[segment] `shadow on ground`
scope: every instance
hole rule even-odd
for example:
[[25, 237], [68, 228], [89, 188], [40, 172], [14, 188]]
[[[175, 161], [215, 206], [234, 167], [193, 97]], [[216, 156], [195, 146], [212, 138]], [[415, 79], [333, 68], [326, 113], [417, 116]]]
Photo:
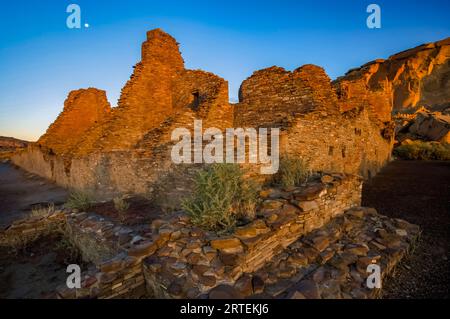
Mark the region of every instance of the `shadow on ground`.
[[363, 186], [363, 206], [375, 207], [379, 213], [396, 218], [401, 218], [420, 226], [422, 230], [421, 239], [413, 254], [398, 267], [393, 277], [384, 286], [384, 298], [449, 298], [450, 274], [449, 254], [450, 242], [450, 162], [430, 161], [394, 161], [389, 164], [376, 176]]

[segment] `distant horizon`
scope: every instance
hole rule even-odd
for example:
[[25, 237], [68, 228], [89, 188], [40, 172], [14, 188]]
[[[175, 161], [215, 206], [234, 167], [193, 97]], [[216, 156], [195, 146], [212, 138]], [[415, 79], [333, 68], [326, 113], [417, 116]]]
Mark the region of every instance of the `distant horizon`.
[[241, 83], [255, 71], [276, 65], [290, 71], [306, 64], [314, 64], [324, 68], [329, 77], [333, 80], [350, 70], [377, 59], [385, 59], [394, 54], [427, 43], [439, 41], [450, 36], [447, 14], [450, 10], [450, 2], [431, 0], [426, 3], [419, 1], [374, 1], [381, 6], [382, 29], [368, 29], [366, 25], [368, 1], [344, 1], [338, 4], [334, 2], [290, 1], [273, 2], [263, 1], [229, 1], [225, 3], [161, 1], [142, 2], [138, 0], [115, 4], [100, 0], [95, 2], [83, 0], [74, 2], [81, 6], [83, 23], [90, 26], [75, 30], [68, 29], [65, 23], [68, 15], [65, 11], [69, 1], [57, 4], [51, 1], [42, 1], [40, 5], [24, 2], [3, 4], [0, 20], [0, 65], [1, 71], [0, 92], [0, 135], [31, 141], [37, 140], [63, 109], [64, 101], [71, 90], [93, 87], [106, 91], [111, 106], [116, 106], [122, 88], [132, 73], [132, 68], [140, 59], [140, 48], [148, 30], [159, 28], [172, 35], [180, 44], [180, 49], [187, 69], [200, 69], [216, 74], [229, 82], [229, 99], [232, 104], [238, 102], [238, 90]]

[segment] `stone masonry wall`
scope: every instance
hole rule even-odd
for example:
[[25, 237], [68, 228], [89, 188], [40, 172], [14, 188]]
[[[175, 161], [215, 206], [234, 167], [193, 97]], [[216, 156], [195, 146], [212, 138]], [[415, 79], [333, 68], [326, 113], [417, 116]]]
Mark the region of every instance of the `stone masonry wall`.
[[257, 296], [269, 298], [375, 298], [380, 290], [369, 291], [364, 284], [367, 264], [376, 262], [381, 264], [383, 277], [390, 273], [392, 269], [407, 252], [420, 233], [419, 227], [397, 219], [393, 220], [377, 214], [374, 209], [359, 207], [361, 199], [361, 179], [355, 176], [340, 174], [325, 174], [304, 186], [286, 189], [264, 189], [260, 194], [262, 201], [255, 220], [237, 228], [230, 234], [219, 235], [194, 227], [185, 213], [177, 212], [155, 220], [150, 225], [134, 230], [96, 214], [67, 210], [58, 210], [48, 216], [34, 217], [18, 221], [0, 233], [0, 245], [11, 245], [16, 237], [32, 241], [51, 231], [63, 231], [64, 236], [78, 247], [85, 261], [90, 263], [82, 269], [81, 288], [70, 289], [63, 283], [57, 290], [57, 298], [139, 298], [148, 297], [171, 298], [238, 298]]
[[135, 66], [133, 74], [122, 90], [118, 105], [114, 110], [114, 115], [105, 122], [98, 125], [89, 135], [93, 135], [78, 145], [75, 155], [84, 155], [96, 150], [108, 151], [128, 149], [132, 148], [139, 139], [150, 129], [156, 127], [169, 116], [173, 113], [173, 106], [172, 95], [168, 94], [172, 89], [172, 82], [184, 68], [184, 62], [179, 51], [178, 44], [174, 38], [158, 29], [147, 32], [147, 39], [142, 46], [142, 61]]
[[[322, 68], [311, 65], [306, 65], [292, 72], [288, 72], [280, 68], [274, 67], [256, 72], [251, 77], [244, 81], [241, 87], [241, 101], [237, 106], [235, 112], [235, 127], [242, 127], [250, 126], [275, 127], [281, 128], [280, 143], [280, 154], [301, 158], [308, 163], [310, 169], [320, 171], [338, 171], [347, 173], [358, 174], [367, 178], [376, 174], [390, 159], [392, 147], [392, 135], [389, 130], [390, 125], [381, 122], [375, 109], [363, 104], [351, 111], [342, 107], [346, 103], [354, 103], [350, 100], [339, 98], [331, 84], [330, 80]], [[260, 166], [246, 165], [253, 172], [257, 172]], [[392, 104], [386, 102], [388, 106]]]
[[69, 289], [64, 282], [57, 290], [58, 298], [80, 299], [87, 298], [113, 298], [117, 297], [132, 298], [140, 298], [146, 294], [144, 278], [142, 273], [141, 258], [135, 257], [142, 252], [141, 245], [145, 239], [132, 230], [114, 223], [100, 216], [83, 212], [73, 212], [65, 210], [55, 210], [55, 212], [44, 216], [27, 218], [16, 221], [4, 230], [0, 231], [0, 245], [19, 248], [47, 234], [59, 232], [79, 250], [85, 262], [90, 263], [82, 270], [81, 289]]
[[352, 113], [345, 114], [335, 119], [325, 118], [319, 113], [309, 114], [297, 119], [294, 125], [280, 136], [281, 154], [287, 154], [293, 157], [300, 157], [307, 161], [309, 168], [318, 171], [324, 171], [328, 170], [349, 173], [357, 173], [365, 178], [369, 178], [376, 175], [381, 168], [390, 160], [392, 148], [392, 137], [383, 137], [384, 130], [370, 120], [368, 112], [364, 110], [358, 114]]
[[70, 92], [64, 104], [64, 109], [54, 123], [50, 125], [47, 131], [37, 142], [40, 145], [48, 148], [50, 153], [57, 154], [61, 156], [67, 155], [78, 143], [91, 127], [97, 123], [102, 121], [109, 116], [111, 109], [110, 105], [106, 97], [106, 92], [92, 88], [88, 88]]
[[[120, 298], [142, 298], [146, 293], [144, 279], [142, 272], [141, 259], [136, 252], [143, 252], [139, 248], [146, 239], [128, 227], [115, 224], [106, 218], [91, 213], [79, 212], [67, 212], [67, 221], [68, 235], [80, 250], [85, 261], [91, 262], [91, 266], [82, 271], [83, 278], [79, 289], [70, 289], [63, 285], [58, 288], [58, 297], [64, 299], [97, 298], [101, 299]], [[129, 247], [139, 247], [133, 250]]]
[[189, 219], [184, 215], [174, 215], [165, 220], [155, 220], [152, 225], [157, 240], [166, 239], [161, 246], [160, 244], [153, 254], [144, 260], [144, 272], [150, 295], [159, 298], [195, 298], [207, 292], [214, 287], [221, 284], [232, 284], [244, 273], [254, 272], [261, 267], [269, 260], [302, 235], [322, 226], [332, 218], [342, 213], [348, 208], [360, 205], [360, 195], [361, 181], [358, 177], [333, 174], [324, 179], [325, 183], [320, 182], [281, 193], [282, 199], [269, 199], [280, 195], [278, 190], [267, 190], [261, 194], [265, 199], [257, 214], [258, 218], [250, 224], [236, 229], [232, 235], [219, 237], [214, 234], [189, 225]]
[[63, 226], [66, 222], [64, 212], [57, 210], [48, 215], [21, 219], [16, 221], [0, 232], [0, 245], [6, 246], [17, 245], [22, 245], [30, 241], [36, 240], [38, 238], [42, 235], [50, 233]]
[[[188, 216], [184, 212], [170, 214], [162, 219], [154, 220], [150, 226], [144, 228], [138, 232], [125, 226], [119, 225], [104, 217], [91, 213], [66, 210], [59, 210], [50, 215], [16, 222], [0, 234], [0, 244], [10, 244], [12, 239], [18, 236], [30, 236], [31, 241], [46, 231], [63, 231], [64, 236], [77, 246], [86, 262], [90, 263], [82, 272], [81, 289], [70, 289], [64, 284], [57, 291], [59, 298], [139, 298], [145, 296], [175, 298], [184, 297], [195, 298], [222, 283], [232, 283], [244, 273], [256, 271], [267, 261], [302, 235], [322, 226], [348, 208], [360, 205], [361, 180], [357, 177], [338, 174], [332, 174], [306, 186], [283, 191], [274, 189], [268, 189], [260, 193], [264, 200], [257, 214], [258, 218], [250, 224], [237, 228], [233, 234], [224, 237], [199, 229], [191, 224]], [[184, 282], [180, 287], [180, 280]]]
[[305, 65], [291, 72], [287, 71], [279, 67], [273, 67], [254, 72], [252, 76], [247, 79], [242, 83], [239, 94], [240, 103], [236, 105], [235, 116], [235, 127], [282, 127], [287, 126], [291, 120], [303, 114], [315, 111], [324, 111], [334, 114], [338, 114], [337, 97], [332, 89], [330, 80], [323, 69], [314, 65]]

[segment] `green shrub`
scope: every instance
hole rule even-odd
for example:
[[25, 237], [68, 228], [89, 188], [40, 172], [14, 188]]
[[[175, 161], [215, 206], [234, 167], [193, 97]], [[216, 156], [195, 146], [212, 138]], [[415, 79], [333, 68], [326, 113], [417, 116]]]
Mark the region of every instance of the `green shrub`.
[[241, 218], [248, 219], [254, 219], [257, 201], [257, 186], [249, 180], [244, 180], [242, 171], [237, 164], [213, 164], [198, 173], [195, 179], [194, 188], [194, 192], [191, 198], [183, 200], [182, 207], [189, 215], [193, 224], [209, 230], [222, 232], [231, 230], [236, 224], [237, 220]]
[[311, 174], [311, 172], [308, 168], [306, 162], [299, 158], [293, 158], [287, 156], [280, 158], [280, 165], [278, 173], [275, 176], [275, 184], [279, 185], [283, 187], [288, 187], [299, 186], [307, 181]]
[[394, 155], [402, 159], [409, 160], [450, 160], [450, 144], [446, 143], [432, 142], [414, 141], [407, 144], [404, 144], [394, 149]]
[[68, 200], [65, 205], [65, 207], [72, 209], [86, 210], [92, 207], [93, 201], [93, 200], [90, 194], [82, 192], [77, 191], [72, 193], [71, 193]]

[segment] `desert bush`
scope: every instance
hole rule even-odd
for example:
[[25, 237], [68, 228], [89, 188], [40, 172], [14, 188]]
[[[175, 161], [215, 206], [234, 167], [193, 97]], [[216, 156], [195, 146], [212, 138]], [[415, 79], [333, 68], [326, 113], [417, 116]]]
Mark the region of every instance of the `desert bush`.
[[402, 159], [409, 160], [450, 160], [450, 144], [446, 143], [433, 142], [415, 141], [409, 142], [411, 143], [401, 145], [394, 149], [394, 155]]
[[42, 217], [47, 216], [51, 214], [55, 211], [55, 208], [53, 203], [49, 203], [47, 207], [44, 207], [40, 206], [32, 208], [31, 217]]
[[284, 187], [288, 187], [299, 186], [306, 182], [311, 175], [311, 171], [309, 170], [307, 165], [305, 161], [299, 158], [285, 156], [280, 159], [280, 164], [278, 173], [274, 177], [274, 184]]
[[257, 185], [249, 180], [244, 179], [243, 173], [238, 165], [234, 164], [213, 164], [198, 173], [195, 179], [193, 196], [182, 201], [182, 207], [189, 215], [193, 224], [209, 230], [220, 232], [230, 231], [236, 224], [239, 219], [245, 219], [249, 220], [254, 218], [257, 201]]
[[92, 207], [93, 201], [93, 200], [90, 194], [82, 192], [77, 191], [72, 193], [71, 193], [68, 200], [65, 205], [65, 207], [73, 209], [86, 210]]

